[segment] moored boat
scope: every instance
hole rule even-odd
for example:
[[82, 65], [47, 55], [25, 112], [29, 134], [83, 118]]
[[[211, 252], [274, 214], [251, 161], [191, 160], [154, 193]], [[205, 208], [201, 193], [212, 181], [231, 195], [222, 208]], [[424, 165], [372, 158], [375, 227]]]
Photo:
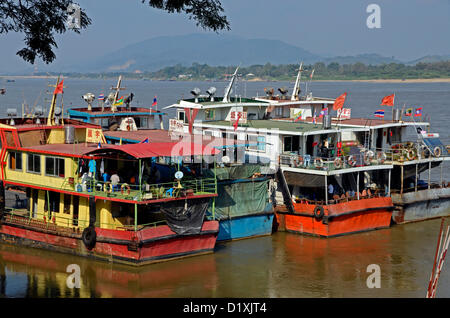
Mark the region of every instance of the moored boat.
[[[138, 265], [212, 252], [217, 238], [219, 226], [213, 215], [210, 219], [205, 218], [207, 208], [217, 195], [215, 177], [203, 178], [187, 173], [183, 176], [182, 170], [188, 167], [193, 171], [205, 163], [204, 158], [211, 158], [219, 152], [211, 147], [184, 142], [132, 145], [107, 145], [100, 126], [69, 119], [62, 119], [55, 123], [54, 114], [56, 99], [55, 93], [48, 119], [26, 119], [2, 120], [0, 131], [2, 146], [1, 157], [2, 163], [0, 189], [0, 236], [2, 242], [37, 247], [115, 262]], [[5, 207], [5, 188], [14, 188], [23, 190], [27, 198], [20, 206]]]

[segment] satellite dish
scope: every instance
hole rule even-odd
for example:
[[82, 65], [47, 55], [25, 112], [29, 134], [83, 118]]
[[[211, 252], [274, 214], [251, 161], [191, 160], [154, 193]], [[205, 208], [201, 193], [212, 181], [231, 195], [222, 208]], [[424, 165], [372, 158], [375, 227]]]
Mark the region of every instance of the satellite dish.
[[225, 165], [226, 164], [230, 163], [231, 160], [230, 159], [228, 156], [224, 156], [222, 157], [222, 161]]
[[179, 180], [182, 179], [184, 175], [182, 171], [177, 171], [175, 174], [175, 178]]
[[214, 101], [214, 96], [216, 92], [216, 88], [215, 87], [211, 87], [206, 91], [209, 96], [211, 101]]

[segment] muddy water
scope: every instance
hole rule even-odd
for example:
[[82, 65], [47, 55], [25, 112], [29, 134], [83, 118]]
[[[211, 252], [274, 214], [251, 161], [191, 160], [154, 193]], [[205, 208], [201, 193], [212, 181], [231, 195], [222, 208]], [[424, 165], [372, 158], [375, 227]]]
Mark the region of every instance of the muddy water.
[[[431, 269], [441, 220], [431, 220], [425, 222], [395, 226], [387, 229], [329, 239], [322, 239], [281, 232], [275, 233], [271, 236], [244, 240], [218, 245], [214, 254], [199, 256], [137, 268], [90, 260], [81, 257], [2, 244], [0, 246], [0, 296], [13, 297], [424, 297]], [[436, 297], [450, 297], [450, 266], [447, 262], [444, 266]], [[69, 264], [78, 264], [81, 270], [81, 285], [79, 289], [67, 287], [66, 281], [69, 275], [66, 271]], [[366, 267], [371, 264], [379, 264], [381, 272], [381, 288], [368, 288], [366, 282], [369, 275]]]

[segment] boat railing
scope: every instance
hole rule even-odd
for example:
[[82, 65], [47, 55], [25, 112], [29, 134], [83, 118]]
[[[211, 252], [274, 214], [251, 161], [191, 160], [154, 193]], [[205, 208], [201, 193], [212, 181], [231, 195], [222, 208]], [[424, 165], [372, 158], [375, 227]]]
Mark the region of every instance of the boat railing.
[[386, 191], [381, 189], [369, 190], [371, 189], [365, 189], [358, 194], [358, 192], [351, 191], [347, 191], [347, 192], [340, 195], [334, 194], [331, 199], [329, 199], [327, 203], [325, 200], [312, 200], [305, 198], [299, 198], [297, 197], [294, 199], [295, 203], [301, 204], [312, 205], [325, 205], [342, 203], [359, 200], [366, 199], [384, 197], [388, 196]]
[[[5, 211], [4, 220], [9, 223], [12, 223], [38, 229], [57, 232], [61, 234], [66, 233], [66, 234], [81, 233], [85, 228], [89, 226], [89, 220], [81, 220], [73, 217], [68, 214], [57, 212], [31, 213], [22, 209], [17, 209], [7, 208]], [[164, 220], [157, 221], [143, 224], [137, 224], [137, 226], [132, 222], [134, 224], [112, 223], [96, 221], [94, 225], [96, 227], [104, 229], [108, 229], [130, 231], [139, 230], [148, 227], [156, 227], [160, 225], [165, 225], [168, 223]]]
[[396, 162], [405, 162], [409, 161], [426, 159], [431, 158], [435, 158], [448, 157], [449, 155], [445, 153], [443, 147], [438, 146], [431, 148], [427, 146], [421, 142], [413, 142], [410, 141], [406, 142], [393, 143], [390, 147], [380, 148], [374, 148], [372, 151], [384, 153], [387, 161]]
[[136, 201], [141, 201], [167, 199], [209, 194], [217, 194], [215, 178], [198, 178], [196, 179], [168, 182], [164, 183], [150, 184], [145, 183], [143, 184], [120, 183], [114, 184], [109, 181], [90, 180], [82, 184], [80, 183], [75, 186], [75, 191], [82, 193], [94, 195], [98, 197], [112, 198]]
[[359, 154], [344, 155], [335, 157], [323, 157], [306, 155], [288, 154], [283, 154], [279, 156], [279, 162], [280, 166], [286, 166], [294, 168], [317, 170], [324, 170], [329, 171], [349, 168], [384, 164], [386, 159], [385, 155], [379, 155], [372, 151], [366, 151]]

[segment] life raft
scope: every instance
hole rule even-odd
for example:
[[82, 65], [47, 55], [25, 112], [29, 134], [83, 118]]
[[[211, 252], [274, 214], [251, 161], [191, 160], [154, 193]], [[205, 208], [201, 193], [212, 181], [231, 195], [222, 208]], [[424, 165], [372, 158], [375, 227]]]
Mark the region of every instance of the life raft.
[[433, 153], [435, 157], [439, 158], [441, 156], [442, 152], [441, 148], [438, 146], [437, 146], [433, 149]]
[[110, 183], [109, 181], [105, 183], [103, 187], [103, 191], [107, 193], [112, 193], [113, 191], [113, 187], [111, 183], [111, 181]]
[[365, 152], [364, 157], [364, 161], [365, 165], [370, 165], [371, 161], [374, 157], [374, 152], [372, 150], [368, 150], [370, 151]]
[[314, 164], [315, 166], [320, 168], [323, 167], [323, 162], [322, 158], [318, 158], [320, 157], [314, 159]]
[[342, 167], [342, 159], [339, 157], [337, 157], [333, 162], [335, 168], [338, 169]]
[[387, 158], [386, 154], [382, 151], [378, 151], [380, 152], [377, 152], [377, 161], [382, 164], [383, 163], [384, 163]]
[[354, 155], [350, 155], [347, 160], [347, 162], [350, 166], [354, 167], [356, 164], [356, 157], [355, 159]]
[[122, 196], [126, 190], [126, 194], [129, 195], [131, 191], [130, 186], [126, 183], [124, 183], [123, 185], [122, 183], [121, 190]]

